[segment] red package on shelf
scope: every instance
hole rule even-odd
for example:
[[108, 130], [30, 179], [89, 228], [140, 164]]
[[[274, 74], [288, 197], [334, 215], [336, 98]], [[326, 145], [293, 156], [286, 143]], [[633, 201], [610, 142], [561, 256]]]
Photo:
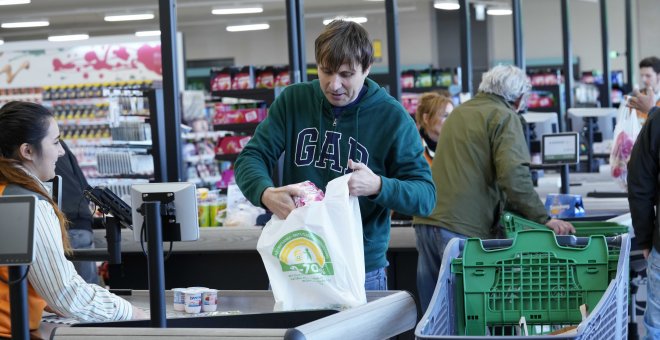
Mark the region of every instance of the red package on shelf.
[[264, 120], [266, 116], [266, 108], [250, 108], [248, 109], [238, 109], [230, 111], [218, 111], [214, 118], [214, 124], [232, 124], [251, 123], [260, 122]]
[[243, 66], [235, 73], [232, 79], [232, 84], [231, 86], [232, 90], [239, 90], [254, 89], [254, 71], [252, 66]]
[[212, 72], [211, 77], [211, 91], [220, 91], [231, 90], [232, 86], [232, 80], [233, 74], [235, 70], [229, 67], [226, 67], [219, 70]]
[[219, 139], [216, 149], [216, 154], [236, 154], [240, 153], [247, 144], [252, 137], [253, 136], [230, 136]]

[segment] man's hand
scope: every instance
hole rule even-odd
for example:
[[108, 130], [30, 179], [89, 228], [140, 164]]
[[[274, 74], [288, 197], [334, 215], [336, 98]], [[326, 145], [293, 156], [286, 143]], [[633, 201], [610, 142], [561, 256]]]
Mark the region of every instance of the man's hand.
[[267, 188], [263, 193], [261, 199], [262, 204], [281, 219], [286, 219], [292, 210], [296, 208], [293, 197], [298, 196], [303, 196], [304, 194], [301, 190], [293, 186], [289, 185], [290, 186], [277, 187], [279, 188], [271, 187]]
[[629, 98], [627, 106], [636, 110], [647, 113], [655, 106], [655, 94], [652, 87], [646, 90], [646, 93], [641, 93], [638, 89], [634, 89], [630, 98]]
[[643, 252], [644, 259], [648, 260], [648, 258], [650, 254], [650, 249], [644, 249], [642, 250]]
[[571, 223], [562, 220], [556, 219], [551, 219], [545, 224], [548, 228], [552, 229], [555, 233], [555, 234], [562, 235], [573, 234], [575, 233], [575, 229]]
[[350, 196], [368, 196], [380, 193], [382, 182], [381, 177], [377, 175], [363, 163], [355, 162], [349, 159], [348, 163], [348, 167], [353, 170], [351, 177], [348, 182]]

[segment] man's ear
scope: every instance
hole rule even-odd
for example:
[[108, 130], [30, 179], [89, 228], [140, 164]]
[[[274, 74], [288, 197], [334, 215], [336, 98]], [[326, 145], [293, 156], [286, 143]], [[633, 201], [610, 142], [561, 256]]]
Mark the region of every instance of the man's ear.
[[370, 65], [366, 68], [366, 71], [365, 69], [363, 73], [365, 76], [369, 76], [368, 75], [370, 71], [371, 65]]
[[33, 160], [35, 151], [33, 147], [28, 143], [24, 143], [20, 145], [19, 150], [19, 156], [21, 160]]

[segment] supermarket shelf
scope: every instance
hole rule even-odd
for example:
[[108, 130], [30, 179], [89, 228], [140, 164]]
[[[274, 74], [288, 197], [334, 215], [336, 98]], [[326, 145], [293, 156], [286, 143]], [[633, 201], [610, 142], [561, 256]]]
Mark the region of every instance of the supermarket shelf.
[[202, 132], [186, 133], [182, 134], [182, 139], [189, 140], [197, 141], [205, 139], [216, 139], [220, 137], [222, 137], [227, 133], [224, 131], [209, 131], [207, 132]]
[[416, 87], [414, 88], [402, 88], [401, 91], [403, 93], [419, 93], [432, 92], [442, 90], [448, 90], [448, 87]]
[[189, 156], [184, 159], [185, 162], [192, 163], [198, 163], [206, 161], [206, 162], [211, 161], [215, 159], [215, 155], [211, 154], [205, 154], [203, 155], [195, 155]]
[[212, 97], [217, 98], [228, 97], [233, 98], [248, 99], [266, 102], [268, 106], [273, 102], [276, 96], [277, 89], [252, 89], [248, 90], [237, 90], [215, 91], [212, 92]]
[[230, 161], [235, 161], [237, 158], [239, 154], [219, 154], [215, 156], [216, 161], [217, 160]]
[[227, 131], [244, 132], [252, 134], [258, 125], [260, 123], [242, 123], [238, 124], [224, 124], [214, 125], [214, 130], [219, 131]]

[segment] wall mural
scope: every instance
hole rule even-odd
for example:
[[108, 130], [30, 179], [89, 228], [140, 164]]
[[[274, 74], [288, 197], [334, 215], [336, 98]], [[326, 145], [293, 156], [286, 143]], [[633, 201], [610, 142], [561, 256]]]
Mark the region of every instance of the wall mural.
[[161, 52], [160, 42], [135, 42], [131, 43], [103, 44], [95, 45], [22, 51], [0, 51], [0, 88], [27, 87], [84, 83], [138, 80], [158, 80], [162, 78]]

